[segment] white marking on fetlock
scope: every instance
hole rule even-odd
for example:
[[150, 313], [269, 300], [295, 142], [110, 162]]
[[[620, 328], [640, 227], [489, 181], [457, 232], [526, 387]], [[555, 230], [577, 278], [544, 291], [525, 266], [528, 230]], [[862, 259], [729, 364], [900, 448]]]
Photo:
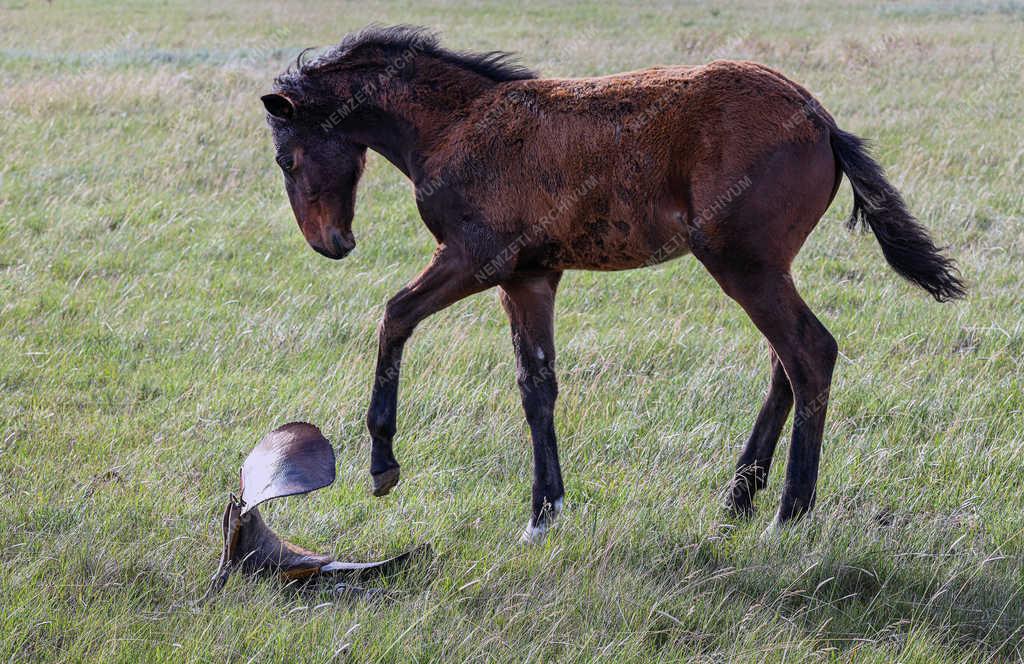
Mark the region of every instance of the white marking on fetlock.
[[780, 514], [781, 513], [777, 511], [772, 521], [764, 531], [760, 535], [759, 539], [762, 543], [766, 543], [776, 541], [780, 538], [782, 525]]
[[773, 542], [779, 539], [780, 531], [780, 523], [774, 519], [764, 531], [759, 535], [759, 540], [763, 543]]
[[551, 507], [549, 515], [545, 521], [536, 526], [531, 518], [519, 539], [520, 543], [529, 544], [539, 543], [543, 541], [547, 533], [556, 522], [563, 508], [565, 498], [561, 497], [554, 501]]
[[519, 539], [519, 542], [523, 544], [532, 544], [542, 542], [547, 532], [546, 525], [534, 526], [531, 518]]
[[813, 521], [816, 511], [812, 511], [803, 515], [800, 519], [796, 520], [792, 519], [787, 521], [782, 521], [780, 513], [777, 512], [772, 522], [763, 532], [760, 537], [761, 542], [771, 542], [780, 540], [784, 531], [793, 529], [797, 524], [805, 528]]

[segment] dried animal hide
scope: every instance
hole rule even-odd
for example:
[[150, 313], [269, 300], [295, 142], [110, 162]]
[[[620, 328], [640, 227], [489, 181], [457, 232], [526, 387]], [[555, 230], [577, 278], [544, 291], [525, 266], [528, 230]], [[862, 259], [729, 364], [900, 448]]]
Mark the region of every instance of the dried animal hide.
[[[335, 480], [335, 455], [330, 443], [313, 424], [297, 422], [287, 424], [267, 434], [247, 457], [240, 471], [240, 496], [230, 495], [223, 517], [224, 544], [219, 565], [206, 596], [210, 596], [222, 589], [231, 573], [238, 569], [247, 574], [276, 574], [285, 581], [344, 572], [390, 572], [406, 563], [415, 552], [411, 551], [390, 559], [372, 562], [340, 562], [330, 555], [312, 552], [280, 538], [264, 521], [257, 505], [277, 498], [308, 493], [329, 485]], [[360, 590], [342, 583], [338, 588], [348, 592]]]

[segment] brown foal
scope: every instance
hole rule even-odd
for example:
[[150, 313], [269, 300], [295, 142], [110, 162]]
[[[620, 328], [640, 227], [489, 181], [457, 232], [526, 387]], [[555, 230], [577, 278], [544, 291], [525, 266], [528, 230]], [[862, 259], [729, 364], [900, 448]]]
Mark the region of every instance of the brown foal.
[[544, 533], [560, 511], [564, 492], [553, 421], [557, 384], [554, 370], [553, 309], [559, 278], [566, 269], [613, 270], [638, 268], [693, 253], [770, 342], [771, 378], [769, 393], [739, 459], [727, 502], [733, 512], [749, 513], [755, 492], [765, 486], [777, 441], [795, 403], [793, 434], [776, 523], [795, 519], [812, 508], [832, 372], [837, 353], [837, 343], [799, 295], [789, 271], [793, 259], [833, 199], [844, 173], [853, 185], [854, 205], [850, 226], [859, 220], [874, 232], [891, 267], [941, 302], [965, 293], [952, 261], [941, 254], [856, 136], [843, 132], [807, 90], [771, 69], [754, 63], [718, 61], [695, 67], [672, 66], [586, 79], [541, 79], [499, 53], [457, 53], [442, 48], [434, 35], [416, 27], [372, 28], [347, 36], [338, 47], [311, 61], [300, 61], [275, 81], [275, 91], [263, 97], [289, 199], [302, 233], [315, 251], [336, 260], [356, 246], [351, 228], [357, 187], [368, 148], [380, 153], [414, 182], [420, 216], [438, 244], [429, 266], [389, 301], [379, 331], [379, 353], [367, 422], [372, 440], [371, 465], [375, 496], [386, 495], [399, 481], [399, 466], [393, 452], [402, 348], [420, 321], [464, 297], [496, 286], [510, 321], [520, 390], [534, 448], [532, 515], [524, 537], [531, 540]]

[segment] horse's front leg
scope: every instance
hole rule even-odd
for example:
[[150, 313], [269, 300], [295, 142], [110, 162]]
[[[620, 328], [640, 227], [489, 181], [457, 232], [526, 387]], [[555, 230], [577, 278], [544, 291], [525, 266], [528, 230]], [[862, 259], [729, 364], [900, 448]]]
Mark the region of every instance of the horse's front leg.
[[379, 329], [379, 346], [375, 377], [367, 419], [367, 424], [372, 440], [370, 472], [373, 480], [373, 495], [384, 496], [399, 482], [399, 465], [394, 455], [392, 442], [396, 431], [397, 399], [400, 369], [403, 347], [419, 322], [466, 296], [484, 290], [490, 286], [474, 277], [474, 266], [461, 251], [441, 244], [425, 270], [388, 301]]
[[515, 279], [501, 284], [500, 299], [509, 317], [517, 364], [517, 380], [533, 443], [534, 465], [531, 518], [522, 536], [524, 543], [540, 540], [556, 519], [563, 506], [564, 489], [558, 455], [553, 415], [558, 390], [555, 372], [555, 354], [553, 334], [553, 314], [556, 289], [561, 273], [555, 272], [546, 275]]

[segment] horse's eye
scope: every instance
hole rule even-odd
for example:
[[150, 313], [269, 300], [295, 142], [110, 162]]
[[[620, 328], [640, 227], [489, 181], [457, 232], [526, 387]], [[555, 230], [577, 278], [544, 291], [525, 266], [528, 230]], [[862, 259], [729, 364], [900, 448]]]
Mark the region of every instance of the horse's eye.
[[277, 164], [286, 172], [290, 172], [294, 169], [295, 165], [293, 158], [289, 155], [280, 155], [276, 157]]

